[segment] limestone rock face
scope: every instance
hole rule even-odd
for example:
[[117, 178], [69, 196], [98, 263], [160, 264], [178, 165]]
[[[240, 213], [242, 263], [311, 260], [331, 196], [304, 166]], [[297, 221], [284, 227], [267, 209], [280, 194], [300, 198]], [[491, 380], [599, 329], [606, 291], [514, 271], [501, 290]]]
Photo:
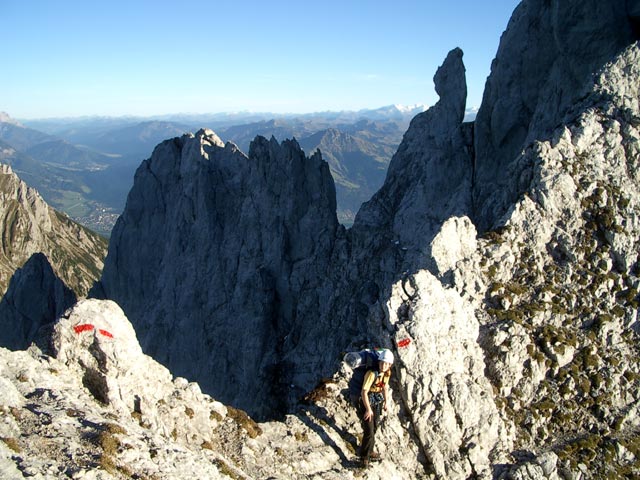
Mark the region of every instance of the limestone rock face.
[[486, 353], [488, 376], [499, 393], [494, 397], [513, 424], [518, 426], [516, 446], [538, 452], [569, 432], [594, 442], [576, 457], [576, 439], [554, 449], [559, 458], [558, 472], [572, 469], [566, 462], [579, 462], [595, 477], [633, 469], [622, 456], [604, 461], [606, 448], [627, 449], [627, 435], [636, 436], [637, 410], [637, 347], [639, 219], [638, 208], [639, 111], [637, 101], [640, 45], [634, 43], [604, 67], [591, 84], [591, 94], [575, 106], [576, 115], [546, 138], [530, 144], [516, 161], [533, 165], [533, 179], [527, 192], [511, 209], [503, 227], [479, 242], [478, 258], [469, 257], [464, 269], [482, 272], [477, 283], [486, 283], [485, 298], [476, 297], [481, 309], [481, 343]]
[[400, 255], [403, 260], [397, 269], [431, 267], [430, 250], [431, 241], [444, 221], [453, 215], [465, 215], [470, 211], [472, 166], [470, 127], [463, 124], [466, 95], [465, 69], [462, 60], [462, 50], [456, 49], [450, 52], [434, 77], [437, 92], [440, 96], [439, 103], [414, 118], [390, 164], [385, 184], [358, 212], [351, 234], [355, 245], [361, 245], [364, 251], [387, 249], [390, 256]]
[[35, 338], [39, 328], [54, 321], [68, 308], [75, 304], [77, 299], [75, 295], [54, 273], [52, 268], [44, 254], [36, 253], [26, 262], [22, 268], [18, 269], [12, 278], [6, 293], [0, 302], [0, 345], [13, 350], [26, 349]]
[[505, 213], [502, 225], [478, 239], [467, 218], [450, 218], [436, 234], [430, 248], [438, 271], [410, 273], [393, 285], [383, 322], [397, 350], [400, 396], [426, 462], [438, 478], [586, 478], [637, 472], [636, 457], [607, 455], [607, 451], [625, 452], [637, 440], [638, 396], [638, 271], [640, 228], [638, 221], [638, 164], [640, 152], [638, 93], [640, 73], [640, 45], [634, 43], [611, 61], [590, 83], [590, 94], [574, 105], [575, 115], [546, 137], [531, 143], [513, 163], [532, 165], [532, 177], [525, 194]]
[[482, 103], [475, 122], [474, 214], [473, 218], [481, 233], [493, 226], [508, 209], [510, 204], [524, 192], [531, 177], [530, 165], [514, 164], [520, 152], [531, 141], [547, 135], [561, 123], [565, 114], [586, 94], [591, 77], [610, 60], [638, 37], [638, 31], [634, 30], [633, 11], [637, 9], [637, 1], [618, 0], [606, 2], [595, 0], [572, 2], [537, 0], [525, 0], [517, 7], [502, 38], [486, 84]]
[[[126, 477], [133, 478], [312, 478], [335, 480], [362, 478], [353, 457], [358, 420], [340, 392], [347, 380], [345, 370], [318, 387], [299, 410], [280, 421], [257, 424], [243, 412], [223, 405], [201, 392], [197, 384], [173, 376], [162, 366], [143, 354], [131, 325], [116, 304], [110, 301], [82, 300], [60, 318], [51, 331], [49, 350], [43, 351], [34, 346], [25, 351], [11, 352], [0, 347], [0, 477], [12, 480], [27, 477], [39, 479], [58, 478], [118, 479]], [[385, 437], [379, 448], [390, 457], [371, 467], [367, 474], [369, 478], [416, 478], [422, 469], [416, 459], [420, 452], [410, 441], [408, 432], [395, 422], [380, 433]], [[398, 416], [400, 406], [394, 401], [388, 410]]]
[[[224, 145], [213, 132], [201, 130], [197, 134], [163, 142], [138, 170], [125, 210], [114, 229], [101, 283], [105, 296], [119, 303], [134, 323], [145, 351], [172, 369], [173, 373], [186, 375], [223, 400], [247, 408], [273, 410], [280, 388], [288, 389], [291, 382], [282, 383], [283, 358], [304, 333], [304, 319], [301, 315], [302, 300], [317, 306], [338, 229], [334, 186], [326, 163], [317, 155], [307, 158], [294, 140], [280, 143], [259, 137], [253, 143], [248, 157], [231, 144]], [[225, 380], [220, 381], [218, 372], [224, 372]]]
[[0, 257], [0, 292], [4, 293], [15, 270], [23, 265], [34, 253], [41, 252], [46, 255], [57, 276], [79, 296], [84, 296], [99, 277], [106, 251], [107, 244], [106, 240], [83, 227], [48, 206], [36, 191], [30, 188], [15, 175], [9, 166], [0, 165], [0, 226], [3, 230]]
[[146, 421], [148, 426], [168, 437], [179, 427], [174, 419], [162, 415], [169, 410], [164, 407], [177, 390], [182, 390], [180, 395], [185, 402], [194, 401], [190, 406], [188, 431], [178, 431], [179, 435], [197, 437], [204, 441], [210, 439], [210, 418], [211, 408], [225, 412], [221, 405], [215, 406], [202, 394], [198, 385], [179, 378], [175, 379], [166, 368], [143, 354], [134, 329], [119, 307], [113, 301], [82, 300], [63, 315], [55, 325], [51, 338], [51, 348], [53, 356], [65, 365], [82, 380], [82, 384], [95, 399], [123, 416], [132, 415], [139, 416], [141, 423]]
[[425, 270], [410, 278], [411, 288], [396, 285], [389, 304], [390, 322], [394, 328], [396, 344], [404, 346], [398, 348], [398, 372], [404, 406], [412, 418], [412, 423], [420, 445], [438, 478], [465, 479], [471, 477], [492, 478], [492, 464], [512, 450], [513, 432], [504, 422], [493, 398], [492, 384], [484, 375], [484, 354], [477, 342], [480, 326], [470, 305], [453, 289], [447, 289], [432, 275]]
[[444, 222], [431, 244], [431, 253], [436, 264], [437, 269], [437, 273], [441, 278], [449, 272], [453, 271], [459, 262], [470, 256], [477, 248], [477, 233], [473, 224], [468, 217], [452, 217]]
[[63, 315], [51, 331], [49, 355], [33, 347], [26, 351], [11, 352], [0, 347], [0, 477], [10, 479], [27, 477], [40, 478], [84, 478], [101, 479], [120, 478], [124, 475], [163, 478], [226, 478], [220, 471], [237, 472], [232, 460], [221, 453], [220, 443], [224, 437], [231, 445], [242, 441], [242, 427], [228, 415], [225, 407], [202, 393], [197, 385], [180, 378], [173, 378], [167, 369], [143, 354], [132, 327], [116, 304], [109, 301], [83, 300]]

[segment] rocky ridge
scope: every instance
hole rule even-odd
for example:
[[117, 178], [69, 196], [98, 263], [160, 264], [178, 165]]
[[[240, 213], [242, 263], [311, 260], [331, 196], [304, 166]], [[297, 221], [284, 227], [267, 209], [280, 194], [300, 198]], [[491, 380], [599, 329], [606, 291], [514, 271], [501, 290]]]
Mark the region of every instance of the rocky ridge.
[[482, 103], [475, 121], [474, 149], [475, 155], [473, 196], [474, 200], [473, 220], [481, 232], [490, 229], [528, 187], [528, 183], [531, 179], [528, 171], [513, 161], [529, 143], [548, 136], [563, 122], [564, 114], [590, 93], [590, 78], [632, 42], [637, 41], [638, 2], [617, 0], [605, 3], [594, 0], [579, 2], [549, 2], [545, 0], [528, 0], [520, 3], [515, 10], [503, 35], [485, 87]]
[[[637, 338], [639, 237], [637, 192], [638, 179], [638, 47], [636, 43], [605, 67], [592, 84], [593, 94], [574, 110], [580, 113], [545, 139], [533, 142], [516, 161], [533, 167], [533, 182], [524, 197], [516, 203], [502, 225], [481, 241], [474, 260], [464, 261], [454, 273], [456, 288], [468, 299], [476, 298], [476, 315], [482, 324], [480, 342], [485, 351], [488, 375], [495, 390], [495, 399], [517, 430], [516, 446], [529, 452], [554, 451], [575, 470], [589, 472], [588, 476], [620, 478], [638, 473], [638, 387]], [[470, 276], [479, 269], [483, 275]]]
[[[320, 386], [297, 414], [287, 416], [283, 421], [257, 424], [243, 412], [223, 405], [201, 391], [198, 385], [172, 376], [167, 369], [142, 353], [133, 328], [117, 305], [111, 301], [83, 300], [66, 312], [29, 350], [13, 352], [0, 348], [0, 455], [0, 475], [9, 480], [27, 477], [38, 479], [59, 478], [92, 479], [142, 478], [147, 479], [216, 478], [310, 478], [343, 479], [363, 478], [363, 473], [352, 460], [356, 417], [346, 406], [336, 383], [328, 382]], [[383, 461], [368, 472], [367, 478], [403, 478], [403, 469], [413, 469], [413, 461]], [[393, 429], [391, 433], [406, 437], [402, 429]], [[329, 408], [341, 407], [334, 416]], [[395, 447], [395, 454], [400, 455], [399, 447]]]
[[502, 403], [512, 422], [519, 427], [518, 442], [529, 447], [543, 443], [576, 466], [582, 462], [594, 476], [607, 476], [614, 465], [626, 465], [616, 471], [618, 475], [638, 473], [638, 460], [628, 451], [638, 452], [638, 359], [637, 342], [639, 233], [638, 174], [639, 145], [638, 98], [639, 51], [637, 43], [625, 51], [594, 80], [593, 94], [574, 110], [580, 113], [546, 139], [533, 142], [516, 161], [533, 166], [533, 181], [526, 195], [515, 205], [512, 212], [483, 253], [488, 286], [479, 316], [485, 328], [482, 335], [493, 385], [500, 391], [495, 400]]
[[[178, 378], [174, 379], [165, 368], [143, 355], [132, 328], [115, 303], [83, 300], [63, 316], [43, 342], [45, 354], [33, 345], [28, 351], [11, 352], [0, 348], [2, 377], [0, 427], [3, 478], [129, 478], [135, 474], [140, 478], [225, 478], [220, 471], [225, 460], [211, 450], [211, 430], [227, 418], [227, 408], [200, 393], [198, 386]], [[184, 445], [188, 442], [199, 447], [196, 454]], [[231, 435], [239, 433], [240, 427], [233, 427]]]
[[[112, 240], [102, 285], [107, 296], [118, 295], [141, 335], [143, 347], [180, 364], [187, 348], [217, 356], [217, 371], [229, 371], [230, 382], [243, 381], [251, 398], [243, 397], [222, 383], [203, 384], [264, 417], [264, 399], [282, 421], [243, 424], [257, 436], [225, 444], [225, 461], [247, 477], [338, 478], [466, 478], [529, 479], [631, 478], [640, 474], [638, 330], [638, 161], [640, 157], [639, 44], [630, 44], [584, 76], [579, 95], [528, 132], [501, 172], [518, 186], [505, 194], [483, 196], [480, 210], [466, 184], [469, 173], [460, 167], [484, 161], [468, 140], [491, 134], [486, 124], [464, 125], [458, 109], [465, 96], [453, 86], [465, 83], [460, 51], [452, 51], [435, 77], [444, 123], [425, 113], [415, 119], [395, 157], [385, 186], [362, 211], [350, 232], [335, 226], [335, 206], [320, 155], [307, 158], [293, 141], [281, 144], [258, 137], [248, 157], [206, 131], [165, 142], [139, 170], [117, 238]], [[394, 402], [376, 443], [386, 459], [365, 472], [352, 469], [354, 435], [360, 428], [341, 394], [348, 374], [339, 364], [340, 351], [374, 343], [394, 348], [397, 354], [392, 390]], [[119, 363], [110, 368], [104, 346], [115, 325], [91, 329], [89, 357], [80, 351], [65, 357], [71, 366], [79, 357], [82, 368], [73, 370], [90, 397], [113, 405], [109, 411], [125, 425], [134, 389], [111, 382], [109, 371], [118, 379]], [[578, 11], [577, 1], [554, 5], [532, 1], [523, 1], [509, 28], [531, 27], [525, 43], [536, 42], [535, 13], [546, 5], [550, 16]], [[628, 31], [630, 2], [611, 2], [577, 17], [586, 26], [615, 17], [621, 28], [612, 34]], [[440, 152], [451, 151], [462, 176], [436, 195], [453, 158]], [[563, 90], [575, 84], [574, 69], [552, 69]], [[153, 391], [140, 394], [140, 415], [155, 416]], [[146, 452], [147, 441], [136, 448], [118, 447], [115, 463], [124, 467], [127, 450]], [[498, 116], [491, 123], [496, 139], [512, 128]], [[176, 299], [181, 306], [196, 305], [201, 318], [185, 309], [170, 314]], [[159, 293], [153, 305], [143, 283], [149, 280]], [[126, 297], [124, 285], [138, 290], [145, 302]], [[91, 324], [95, 312], [88, 311], [73, 326]], [[509, 63], [508, 49], [501, 48], [496, 63]], [[203, 437], [193, 434], [194, 444], [185, 439], [192, 453]], [[9, 383], [20, 386], [19, 374], [8, 372]], [[580, 61], [580, 51], [573, 50], [569, 65]], [[156, 317], [163, 336], [153, 332]], [[193, 399], [206, 405], [207, 396]]]
[[79, 296], [84, 296], [99, 277], [102, 268], [107, 246], [106, 240], [69, 219], [46, 204], [37, 191], [29, 187], [17, 177], [9, 166], [0, 164], [0, 223], [3, 227], [0, 257], [0, 291], [4, 294], [8, 286], [10, 278], [16, 269], [21, 267], [33, 254], [41, 252], [46, 255], [57, 275]]
[[[318, 308], [339, 225], [336, 218], [335, 191], [328, 167], [317, 154], [307, 158], [295, 141], [279, 142], [258, 137], [247, 156], [230, 143], [224, 144], [212, 131], [202, 130], [194, 134], [163, 142], [139, 168], [125, 210], [115, 226], [101, 281], [103, 291], [98, 293], [117, 302], [133, 321], [145, 351], [170, 368], [176, 375], [186, 374], [222, 401], [252, 410], [254, 415], [263, 415], [278, 408], [277, 402], [286, 401], [292, 382], [281, 356], [307, 334], [298, 320], [303, 309]], [[227, 382], [219, 382], [213, 372], [223, 368]], [[246, 395], [248, 390], [255, 392], [249, 399]]]

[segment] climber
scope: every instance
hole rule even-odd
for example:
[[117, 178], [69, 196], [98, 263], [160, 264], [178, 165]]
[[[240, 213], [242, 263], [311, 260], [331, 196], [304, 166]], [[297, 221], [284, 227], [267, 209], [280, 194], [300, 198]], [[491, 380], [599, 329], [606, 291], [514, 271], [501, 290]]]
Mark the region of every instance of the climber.
[[373, 452], [374, 448], [375, 434], [379, 424], [382, 413], [382, 410], [386, 411], [388, 402], [388, 385], [391, 374], [391, 366], [394, 360], [393, 354], [389, 349], [376, 350], [378, 357], [378, 365], [368, 370], [365, 375], [358, 404], [358, 415], [361, 420], [363, 429], [363, 437], [359, 453], [363, 466], [367, 466], [370, 460], [380, 460], [380, 454]]

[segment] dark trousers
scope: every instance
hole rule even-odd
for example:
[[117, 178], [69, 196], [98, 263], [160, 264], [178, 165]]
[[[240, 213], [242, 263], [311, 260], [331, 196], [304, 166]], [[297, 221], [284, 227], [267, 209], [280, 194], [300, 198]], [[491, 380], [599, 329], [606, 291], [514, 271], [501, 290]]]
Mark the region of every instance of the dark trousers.
[[361, 458], [369, 458], [373, 452], [375, 439], [375, 434], [379, 424], [381, 413], [381, 404], [372, 405], [373, 416], [367, 421], [364, 420], [364, 414], [367, 413], [361, 398], [358, 405], [358, 415], [361, 421], [363, 432], [363, 436], [359, 454]]

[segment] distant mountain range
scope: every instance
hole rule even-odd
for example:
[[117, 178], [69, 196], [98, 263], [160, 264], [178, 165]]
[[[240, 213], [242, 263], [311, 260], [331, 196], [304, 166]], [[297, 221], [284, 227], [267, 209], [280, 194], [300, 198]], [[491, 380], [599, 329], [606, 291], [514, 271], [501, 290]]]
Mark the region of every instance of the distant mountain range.
[[114, 157], [76, 145], [58, 137], [19, 124], [4, 121], [0, 123], [0, 162], [11, 166], [15, 173], [30, 186], [35, 188], [49, 204], [98, 233], [107, 234], [124, 205], [124, 200], [132, 182], [133, 166], [123, 168]]
[[[392, 105], [371, 110], [286, 114], [241, 112], [209, 114], [179, 114], [147, 118], [137, 117], [94, 117], [58, 118], [18, 121], [0, 111], [0, 163], [7, 163], [31, 186], [35, 187], [50, 204], [86, 226], [106, 236], [123, 208], [136, 170], [142, 161], [150, 156], [155, 146], [164, 140], [206, 127], [212, 129], [225, 141], [233, 141], [243, 152], [248, 152], [250, 143], [259, 135], [280, 141], [295, 137], [308, 155], [318, 149], [329, 164], [336, 186], [339, 221], [350, 226], [361, 203], [368, 200], [383, 183], [388, 165], [412, 118], [428, 108], [424, 105], [411, 106]], [[476, 114], [471, 109], [466, 116], [471, 120]]]

